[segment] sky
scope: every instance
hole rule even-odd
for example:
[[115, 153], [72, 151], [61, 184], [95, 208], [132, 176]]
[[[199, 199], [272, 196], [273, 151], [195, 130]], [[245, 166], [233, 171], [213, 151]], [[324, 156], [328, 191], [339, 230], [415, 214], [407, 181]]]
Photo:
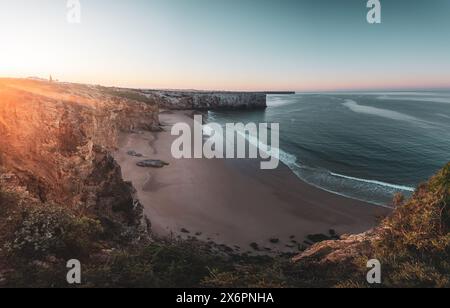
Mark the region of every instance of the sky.
[[118, 0], [81, 0], [81, 24], [67, 23], [67, 0], [0, 0], [0, 77], [50, 76], [65, 81], [127, 87], [226, 90], [279, 90], [318, 91], [387, 89], [407, 89], [450, 88], [450, 0], [382, 0], [382, 23], [374, 25], [367, 22], [366, 0]]

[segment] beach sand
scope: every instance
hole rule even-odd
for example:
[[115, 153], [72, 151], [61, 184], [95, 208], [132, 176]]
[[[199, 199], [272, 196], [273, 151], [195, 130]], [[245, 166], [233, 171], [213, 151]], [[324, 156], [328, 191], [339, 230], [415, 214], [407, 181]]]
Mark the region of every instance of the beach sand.
[[[144, 207], [145, 214], [151, 222], [153, 232], [162, 237], [168, 236], [185, 238], [194, 237], [201, 240], [227, 246], [240, 253], [255, 252], [251, 244], [256, 243], [261, 250], [268, 253], [283, 252], [298, 252], [298, 244], [302, 244], [308, 235], [317, 234], [329, 234], [329, 230], [335, 230], [338, 234], [362, 232], [376, 226], [378, 217], [388, 214], [389, 210], [385, 208], [350, 199], [321, 190], [305, 183], [295, 176], [288, 167], [282, 164], [275, 170], [260, 170], [259, 160], [243, 160], [173, 159], [171, 153], [171, 144], [176, 137], [170, 135], [171, 126], [178, 122], [192, 123], [192, 112], [187, 111], [161, 112], [160, 119], [166, 131], [159, 133], [144, 132], [121, 134], [120, 147], [114, 155], [121, 167], [124, 179], [132, 182]], [[161, 169], [137, 167], [136, 163], [145, 159], [161, 159], [171, 164]], [[139, 158], [127, 155], [130, 150], [145, 155]]]

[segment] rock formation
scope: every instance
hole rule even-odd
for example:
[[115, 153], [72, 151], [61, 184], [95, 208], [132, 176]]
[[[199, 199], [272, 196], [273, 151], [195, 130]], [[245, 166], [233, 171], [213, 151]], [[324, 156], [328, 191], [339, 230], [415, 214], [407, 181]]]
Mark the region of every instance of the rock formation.
[[159, 127], [157, 104], [147, 98], [140, 99], [135, 97], [128, 98], [127, 92], [92, 86], [69, 84], [61, 84], [30, 80], [0, 79], [0, 166], [3, 179], [1, 184], [21, 187], [43, 202], [51, 202], [92, 212], [112, 226], [116, 224], [137, 227], [144, 221], [133, 187], [123, 181], [120, 168], [109, 153], [117, 147], [119, 131], [150, 130]]
[[427, 182], [419, 186], [409, 200], [397, 197], [396, 207], [392, 214], [381, 222], [379, 227], [362, 234], [342, 236], [339, 240], [318, 243], [294, 258], [293, 262], [312, 272], [315, 268], [320, 268], [321, 277], [314, 278], [329, 282], [335, 280], [341, 286], [365, 286], [360, 282], [364, 280], [366, 270], [366, 262], [371, 259], [377, 259], [383, 266], [383, 287], [449, 287], [450, 280], [450, 163], [449, 163]]
[[190, 109], [195, 110], [220, 110], [224, 109], [228, 110], [251, 109], [263, 109], [267, 107], [266, 102], [266, 94], [257, 92], [203, 92], [199, 91], [195, 92], [183, 91], [153, 91], [149, 90], [141, 92], [148, 97], [156, 100], [161, 108], [176, 110]]
[[370, 231], [356, 235], [344, 235], [338, 240], [323, 241], [314, 245], [299, 255], [293, 258], [293, 262], [316, 262], [322, 265], [344, 263], [358, 256], [370, 255], [372, 252], [372, 247], [375, 242], [380, 239], [380, 233], [374, 229]]

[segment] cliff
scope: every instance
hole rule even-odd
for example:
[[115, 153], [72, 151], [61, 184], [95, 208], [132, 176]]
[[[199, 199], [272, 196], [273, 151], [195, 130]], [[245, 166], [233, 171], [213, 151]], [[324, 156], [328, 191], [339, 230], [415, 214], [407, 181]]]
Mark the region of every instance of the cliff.
[[[382, 220], [379, 227], [359, 235], [344, 235], [338, 240], [320, 242], [297, 256], [281, 256], [277, 258], [265, 258], [219, 254], [202, 242], [139, 241], [140, 237], [148, 240], [148, 225], [131, 184], [123, 181], [120, 168], [110, 154], [117, 146], [119, 133], [123, 131], [159, 130], [158, 105], [172, 104], [172, 108], [219, 108], [223, 102], [218, 94], [199, 94], [198, 98], [177, 93], [174, 98], [165, 94], [151, 95], [139, 91], [71, 84], [61, 84], [27, 80], [0, 79], [0, 286], [67, 286], [65, 262], [72, 258], [80, 258], [87, 269], [83, 277], [90, 286], [149, 287], [161, 286], [168, 287], [286, 287], [312, 286], [366, 287], [367, 259], [377, 259], [382, 263], [383, 287], [450, 287], [450, 163], [428, 182], [418, 187], [411, 200], [396, 199], [397, 206], [392, 215]], [[229, 106], [240, 106], [238, 101], [239, 94], [225, 94]], [[248, 99], [244, 104], [251, 104], [251, 94], [245, 94]], [[160, 102], [172, 99], [172, 103]]]
[[138, 203], [134, 196], [134, 190], [130, 184], [123, 181], [120, 168], [109, 153], [117, 147], [119, 131], [142, 130], [151, 130], [158, 127], [158, 109], [156, 103], [145, 97], [137, 97], [127, 98], [128, 92], [93, 86], [70, 84], [60, 84], [30, 80], [0, 79], [0, 162], [2, 186], [17, 188], [21, 187], [33, 197], [44, 203], [52, 202], [82, 211], [92, 212], [104, 222], [111, 226], [128, 226], [135, 227], [144, 222]]
[[167, 109], [176, 110], [190, 109], [193, 110], [228, 110], [251, 109], [263, 109], [267, 107], [266, 102], [266, 94], [258, 92], [212, 92], [190, 91], [168, 91], [146, 90], [142, 90], [142, 94], [157, 101], [160, 107]]
[[419, 186], [410, 200], [405, 200], [399, 195], [396, 199], [396, 207], [393, 214], [383, 220], [378, 228], [359, 235], [345, 235], [340, 240], [320, 242], [294, 258], [293, 262], [310, 271], [317, 272], [313, 269], [320, 269], [321, 276], [314, 277], [338, 286], [353, 287], [365, 286], [362, 282], [367, 271], [366, 262], [372, 258], [381, 261], [384, 287], [450, 287], [450, 162], [441, 171], [427, 182]]

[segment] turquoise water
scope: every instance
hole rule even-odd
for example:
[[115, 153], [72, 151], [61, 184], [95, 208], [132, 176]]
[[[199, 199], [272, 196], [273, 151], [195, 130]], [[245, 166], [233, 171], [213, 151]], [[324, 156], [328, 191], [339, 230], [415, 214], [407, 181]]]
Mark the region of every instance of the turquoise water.
[[375, 92], [373, 93], [341, 93], [281, 95], [269, 95], [267, 111], [210, 112], [210, 120], [222, 124], [233, 122], [280, 123], [280, 140], [281, 160], [294, 171], [299, 178], [313, 185], [328, 191], [376, 204], [389, 205], [394, 194], [400, 192], [409, 196], [417, 185], [426, 180], [450, 160], [450, 92]]

